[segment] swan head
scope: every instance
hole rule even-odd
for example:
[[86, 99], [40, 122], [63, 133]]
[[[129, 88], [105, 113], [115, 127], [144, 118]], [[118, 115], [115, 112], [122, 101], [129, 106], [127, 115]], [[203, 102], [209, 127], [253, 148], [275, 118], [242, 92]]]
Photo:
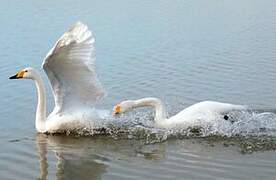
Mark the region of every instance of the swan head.
[[131, 100], [126, 100], [128, 101], [123, 101], [120, 103], [114, 106], [113, 111], [113, 115], [116, 115], [126, 112], [130, 110], [134, 107], [135, 103], [135, 102]]
[[35, 79], [35, 78], [37, 75], [37, 73], [35, 69], [28, 67], [29, 68], [25, 68], [19, 71], [14, 75], [8, 78], [11, 79], [23, 79], [21, 78], [28, 79]]

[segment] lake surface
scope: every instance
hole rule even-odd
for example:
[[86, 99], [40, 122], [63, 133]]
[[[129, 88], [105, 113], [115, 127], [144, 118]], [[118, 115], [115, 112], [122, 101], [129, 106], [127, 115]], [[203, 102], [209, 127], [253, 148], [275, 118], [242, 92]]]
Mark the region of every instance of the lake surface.
[[[2, 87], [0, 91], [0, 124], [0, 179], [205, 179], [275, 179], [276, 155], [276, 82], [276, 1], [247, 0], [241, 1], [231, 0], [143, 1], [145, 0], [133, 1], [120, 0], [112, 3], [108, 2], [86, 0], [78, 2], [70, 0], [64, 1], [23, 1], [15, 0], [1, 3], [0, 10], [1, 33], [0, 40], [0, 80]], [[97, 107], [104, 109], [109, 109], [122, 100], [153, 96], [161, 98], [166, 103], [169, 116], [174, 114], [194, 103], [205, 100], [211, 100], [248, 105], [257, 111], [242, 115], [238, 123], [228, 126], [219, 123], [197, 135], [181, 132], [168, 131], [140, 126], [129, 127], [128, 133], [123, 134], [115, 132], [103, 136], [96, 135], [87, 137], [59, 135], [54, 136], [37, 134], [34, 126], [36, 102], [36, 89], [31, 81], [12, 81], [7, 78], [22, 68], [29, 66], [39, 69], [45, 81], [47, 81], [46, 75], [40, 67], [43, 59], [58, 37], [78, 20], [87, 24], [93, 31], [96, 39], [97, 57], [96, 65], [99, 78], [109, 95]], [[124, 118], [130, 122], [152, 122], [152, 112], [146, 108], [127, 114]], [[47, 86], [48, 113], [53, 109], [53, 99], [49, 86]]]

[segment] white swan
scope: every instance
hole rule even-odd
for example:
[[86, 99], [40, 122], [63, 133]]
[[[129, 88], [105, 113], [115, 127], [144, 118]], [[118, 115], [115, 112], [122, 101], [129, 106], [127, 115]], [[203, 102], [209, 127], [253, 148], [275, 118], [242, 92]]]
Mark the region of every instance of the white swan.
[[195, 125], [200, 120], [213, 120], [219, 116], [227, 120], [228, 118], [227, 113], [234, 111], [239, 111], [246, 110], [247, 106], [240, 105], [236, 105], [211, 101], [205, 101], [197, 103], [183, 110], [170, 118], [167, 118], [167, 114], [164, 103], [160, 99], [151, 97], [149, 98], [144, 98], [136, 100], [129, 100], [123, 101], [115, 106], [114, 105], [113, 112], [114, 115], [126, 112], [134, 108], [141, 107], [150, 106], [155, 109], [155, 115], [154, 120], [157, 127], [164, 128], [172, 128], [182, 126], [186, 126]]
[[92, 34], [84, 24], [78, 22], [62, 35], [51, 50], [47, 54], [42, 65], [51, 83], [53, 93], [55, 101], [55, 107], [51, 114], [48, 116], [46, 122], [46, 91], [41, 77], [36, 69], [30, 68], [26, 68], [20, 71], [9, 79], [30, 79], [34, 81], [38, 92], [38, 101], [36, 113], [36, 119], [35, 124], [37, 131], [43, 133], [47, 132], [52, 133], [63, 131], [74, 130], [82, 128], [89, 128], [94, 125], [90, 120], [101, 119], [105, 117], [106, 113], [98, 110], [94, 109], [95, 102], [102, 98], [105, 93], [100, 83], [97, 78], [94, 66], [95, 58], [94, 44], [95, 40]]

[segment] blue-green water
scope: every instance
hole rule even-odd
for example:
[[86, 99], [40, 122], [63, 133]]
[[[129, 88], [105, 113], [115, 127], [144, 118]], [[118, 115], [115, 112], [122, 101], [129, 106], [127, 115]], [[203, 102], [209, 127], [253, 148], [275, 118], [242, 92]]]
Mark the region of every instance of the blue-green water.
[[[0, 179], [82, 179], [231, 179], [275, 179], [276, 118], [263, 117], [249, 126], [243, 124], [242, 131], [252, 127], [271, 127], [270, 131], [263, 130], [252, 137], [247, 136], [240, 138], [207, 137], [199, 138], [176, 136], [164, 139], [159, 143], [155, 143], [155, 136], [151, 139], [154, 132], [143, 134], [141, 139], [126, 135], [99, 136], [87, 137], [46, 136], [37, 134], [34, 127], [36, 100], [35, 86], [29, 81], [11, 81], [7, 78], [19, 69], [29, 66], [39, 69], [45, 55], [60, 35], [70, 26], [79, 20], [87, 24], [93, 31], [96, 39], [97, 57], [97, 73], [108, 94], [103, 103], [98, 106], [105, 109], [111, 109], [113, 105], [122, 100], [153, 96], [163, 98], [171, 115], [198, 101], [207, 100], [223, 101], [238, 104], [247, 104], [255, 109], [276, 111], [276, 20], [276, 2], [272, 0], [216, 1], [212, 0], [180, 1], [128, 1], [120, 0], [115, 2], [89, 1], [23, 1], [15, 0], [1, 3], [0, 10], [1, 33], [0, 40], [0, 81], [2, 85], [0, 91], [0, 124]], [[142, 110], [132, 116], [129, 121], [133, 120], [133, 116], [142, 115], [146, 122], [153, 118], [147, 110]], [[48, 111], [53, 109], [53, 99], [48, 85], [47, 89]], [[46, 82], [46, 77], [42, 69], [40, 70]], [[222, 130], [227, 136], [228, 130]]]

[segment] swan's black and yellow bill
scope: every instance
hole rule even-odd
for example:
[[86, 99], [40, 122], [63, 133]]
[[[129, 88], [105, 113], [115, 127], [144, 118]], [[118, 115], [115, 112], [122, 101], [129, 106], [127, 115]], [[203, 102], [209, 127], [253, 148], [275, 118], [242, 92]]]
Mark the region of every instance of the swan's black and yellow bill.
[[9, 79], [18, 79], [23, 78], [25, 72], [24, 71], [20, 71], [13, 76], [9, 77]]
[[10, 79], [18, 79], [17, 74], [15, 75], [8, 78]]

